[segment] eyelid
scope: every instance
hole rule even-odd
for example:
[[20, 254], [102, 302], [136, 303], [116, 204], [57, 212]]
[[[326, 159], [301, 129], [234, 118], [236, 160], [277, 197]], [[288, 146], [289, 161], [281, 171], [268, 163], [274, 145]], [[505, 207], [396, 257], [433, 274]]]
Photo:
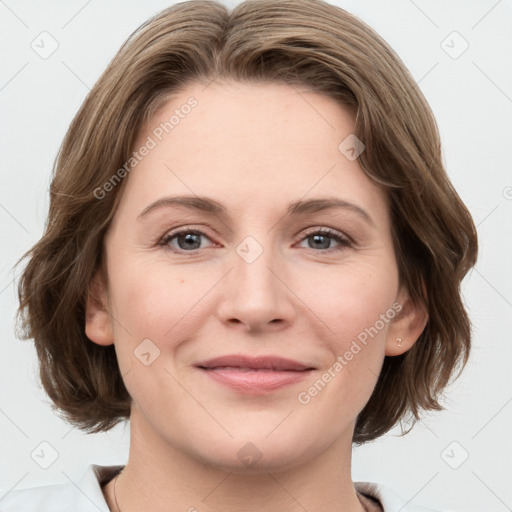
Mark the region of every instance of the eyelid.
[[[185, 254], [187, 253], [194, 254], [202, 249], [206, 249], [213, 246], [219, 246], [206, 231], [202, 228], [198, 228], [191, 225], [184, 225], [175, 228], [163, 235], [159, 240], [157, 245], [169, 248], [170, 251], [180, 254]], [[338, 242], [338, 246], [326, 249], [305, 248], [314, 252], [327, 253], [353, 247], [356, 245], [354, 240], [343, 232], [337, 230], [326, 226], [312, 226], [301, 230], [293, 243], [294, 246], [314, 234], [328, 235]], [[212, 246], [189, 250], [177, 249], [170, 247], [170, 241], [177, 236], [187, 233], [192, 233], [203, 236], [212, 242]]]
[[328, 236], [338, 244], [336, 246], [325, 249], [316, 249], [312, 247], [304, 247], [303, 249], [311, 253], [327, 256], [340, 253], [340, 252], [355, 248], [356, 244], [352, 238], [344, 233], [329, 227], [322, 227], [321, 226], [308, 228], [306, 231], [302, 231], [302, 234], [294, 244], [295, 245], [300, 243], [312, 236], [318, 234], [322, 236]]
[[[202, 228], [198, 228], [191, 225], [184, 225], [175, 228], [167, 232], [161, 237], [159, 239], [157, 245], [164, 246], [168, 246], [171, 239], [181, 234], [188, 233], [194, 233], [203, 236], [212, 242], [212, 245], [218, 245], [206, 231]], [[195, 249], [190, 251], [178, 251], [174, 250], [174, 252], [188, 252], [193, 253], [200, 249]]]
[[342, 239], [351, 245], [355, 245], [355, 241], [349, 236], [343, 232], [326, 226], [312, 226], [314, 227], [307, 228], [301, 232], [301, 238], [297, 239], [300, 241], [309, 236], [313, 234], [320, 233], [326, 233], [332, 236], [336, 236]]

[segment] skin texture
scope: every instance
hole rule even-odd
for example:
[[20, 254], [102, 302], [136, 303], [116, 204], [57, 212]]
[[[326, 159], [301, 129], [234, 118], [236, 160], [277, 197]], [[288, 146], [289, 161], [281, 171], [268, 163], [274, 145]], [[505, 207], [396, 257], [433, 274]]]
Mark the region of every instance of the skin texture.
[[[356, 418], [372, 394], [385, 355], [394, 356], [411, 349], [428, 320], [424, 311], [411, 305], [400, 286], [391, 236], [387, 197], [364, 174], [357, 160], [350, 161], [337, 147], [353, 130], [354, 114], [326, 96], [287, 85], [213, 82], [209, 87], [195, 82], [161, 108], [139, 134], [137, 148], [191, 96], [199, 103], [131, 170], [120, 204], [105, 240], [107, 279], [99, 271], [91, 285], [87, 309], [86, 334], [92, 342], [105, 346], [114, 343], [122, 376], [132, 398], [130, 456], [115, 488], [121, 511], [147, 510], [252, 511], [363, 511], [351, 479], [351, 442]], [[254, 356], [271, 354], [291, 358], [316, 368], [305, 380], [262, 396], [251, 396], [215, 382], [193, 365], [201, 360], [234, 353]], [[377, 322], [396, 303], [403, 309], [380, 329], [324, 388], [306, 404], [299, 403], [298, 394], [310, 388], [348, 350], [359, 334]], [[164, 196], [205, 196], [225, 206], [225, 216], [174, 206], [157, 207], [141, 218], [137, 218], [146, 207]], [[344, 199], [367, 211], [372, 223], [348, 207], [298, 215], [287, 215], [287, 206], [294, 201], [329, 197]], [[158, 244], [177, 228], [199, 230], [206, 233], [187, 242], [183, 236]], [[147, 366], [133, 353], [146, 338], [150, 353], [161, 353]], [[328, 235], [315, 239], [312, 235], [327, 228], [352, 241], [347, 246]], [[111, 482], [103, 489], [111, 510], [116, 510]], [[249, 465], [237, 454], [242, 448], [258, 461]], [[250, 263], [241, 256], [240, 246], [258, 257]]]

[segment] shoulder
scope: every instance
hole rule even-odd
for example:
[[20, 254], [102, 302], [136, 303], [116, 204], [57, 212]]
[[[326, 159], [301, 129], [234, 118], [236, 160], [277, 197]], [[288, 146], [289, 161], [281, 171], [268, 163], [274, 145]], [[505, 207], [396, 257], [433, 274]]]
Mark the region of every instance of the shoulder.
[[102, 466], [91, 464], [82, 469], [80, 476], [74, 480], [70, 478], [68, 482], [20, 489], [4, 490], [0, 491], [0, 512], [89, 512], [93, 510], [103, 512], [110, 512], [102, 492], [101, 483], [117, 473], [124, 466]]
[[387, 486], [379, 483], [371, 482], [354, 482], [354, 486], [356, 490], [365, 495], [375, 498], [380, 501], [382, 507], [384, 512], [456, 512], [454, 511], [428, 508], [414, 503], [411, 501], [404, 498]]

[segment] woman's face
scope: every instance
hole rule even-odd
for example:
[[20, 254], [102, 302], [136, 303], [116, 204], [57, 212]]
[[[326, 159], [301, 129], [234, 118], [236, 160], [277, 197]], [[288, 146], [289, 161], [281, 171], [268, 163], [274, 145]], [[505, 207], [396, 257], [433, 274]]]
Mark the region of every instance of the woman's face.
[[[89, 316], [86, 333], [99, 344], [115, 343], [121, 373], [132, 400], [132, 423], [137, 420], [138, 429], [211, 465], [242, 470], [257, 462], [259, 468], [284, 468], [317, 456], [337, 441], [350, 448], [355, 419], [370, 397], [385, 357], [406, 351], [414, 341], [398, 313], [403, 305], [391, 235], [387, 197], [363, 173], [356, 157], [362, 147], [353, 144], [353, 116], [332, 99], [286, 85], [213, 83], [207, 87], [194, 83], [158, 111], [137, 138], [135, 161], [106, 240], [108, 283], [104, 292], [109, 314]], [[199, 362], [230, 355], [284, 357], [313, 370], [248, 370], [244, 362], [230, 362], [221, 370], [199, 368]], [[404, 345], [397, 347], [395, 337], [404, 337]]]

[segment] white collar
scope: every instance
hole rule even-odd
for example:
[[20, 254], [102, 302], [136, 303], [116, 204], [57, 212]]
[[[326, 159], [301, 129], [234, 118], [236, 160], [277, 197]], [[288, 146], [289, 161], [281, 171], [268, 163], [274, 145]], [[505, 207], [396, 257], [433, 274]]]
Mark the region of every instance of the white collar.
[[[89, 463], [83, 470], [78, 479], [62, 483], [9, 491], [0, 491], [0, 511], [6, 512], [109, 512], [108, 506], [103, 495], [101, 484], [113, 478], [124, 466], [120, 465], [104, 466]], [[373, 482], [354, 482], [354, 487], [361, 493], [378, 499], [383, 507], [384, 512], [442, 512], [444, 511], [423, 507], [406, 500], [385, 485]]]

